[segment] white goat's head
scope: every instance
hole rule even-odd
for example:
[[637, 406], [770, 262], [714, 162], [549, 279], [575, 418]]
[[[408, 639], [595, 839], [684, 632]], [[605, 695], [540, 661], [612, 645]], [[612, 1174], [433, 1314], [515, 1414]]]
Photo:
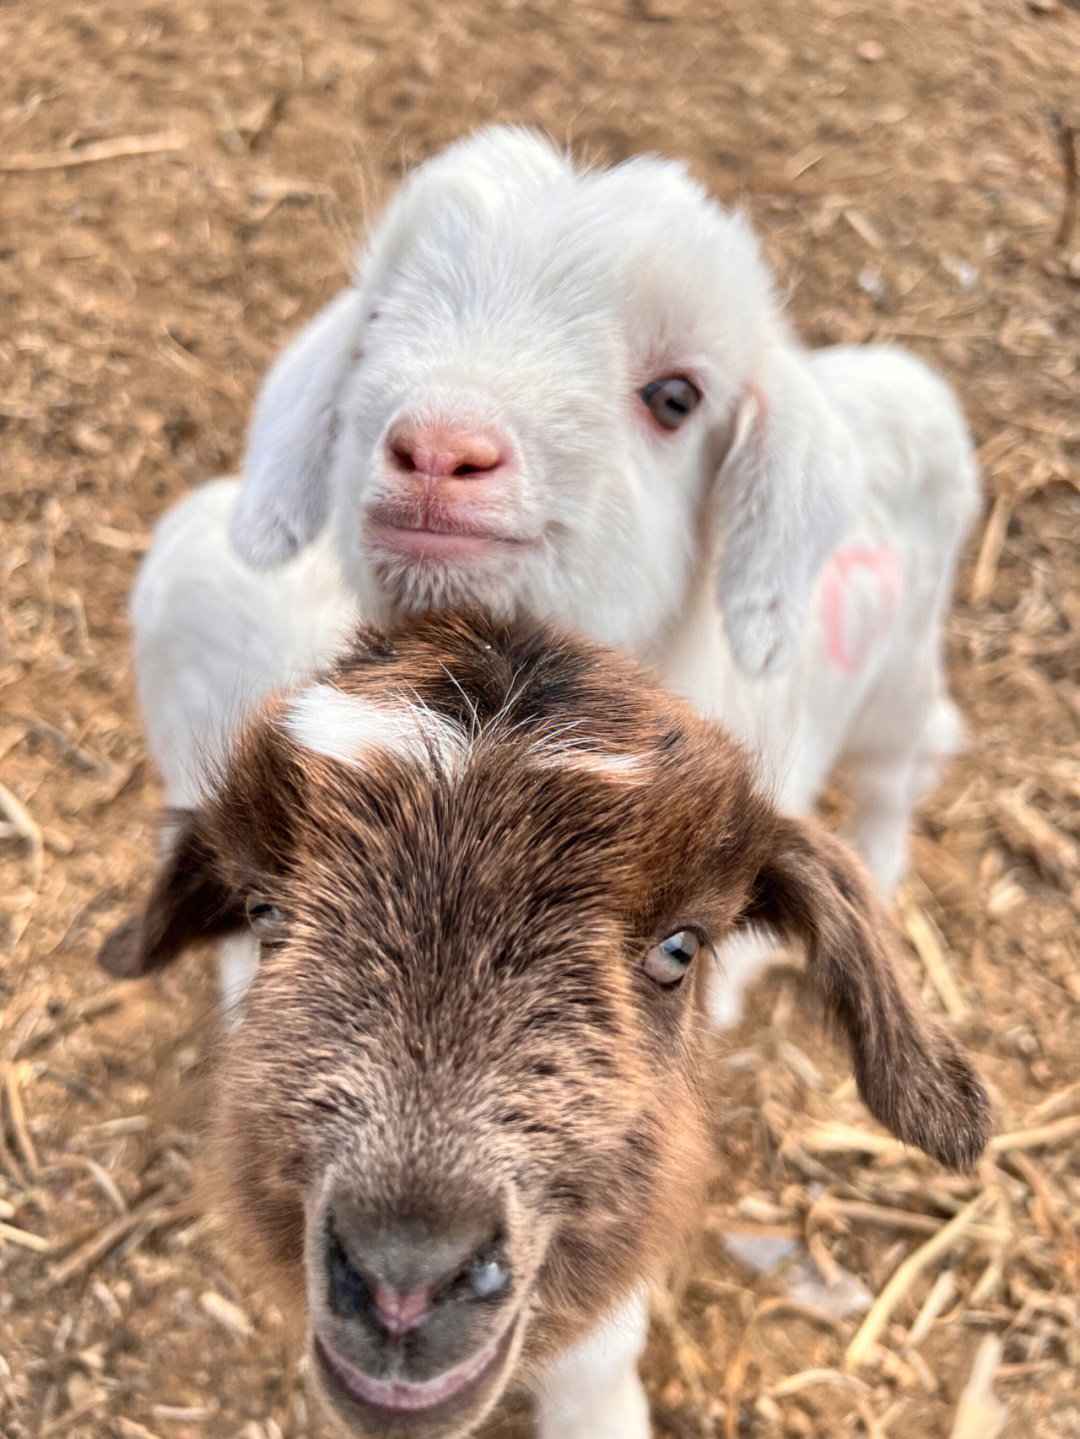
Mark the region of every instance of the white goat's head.
[[844, 445], [780, 313], [771, 278], [747, 222], [713, 204], [678, 164], [642, 157], [606, 170], [576, 169], [533, 132], [493, 127], [454, 147], [417, 169], [387, 209], [350, 288], [310, 325], [271, 371], [258, 402], [232, 535], [239, 552], [258, 566], [281, 563], [331, 521], [347, 575], [370, 619], [469, 603], [578, 623], [599, 638], [645, 648], [720, 566], [719, 595], [729, 641], [742, 667], [756, 674], [782, 662], [816, 573], [843, 523]]

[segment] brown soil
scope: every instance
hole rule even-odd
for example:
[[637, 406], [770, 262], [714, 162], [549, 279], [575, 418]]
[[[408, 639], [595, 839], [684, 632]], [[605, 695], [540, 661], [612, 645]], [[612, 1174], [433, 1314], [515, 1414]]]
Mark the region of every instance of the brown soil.
[[[362, 217], [408, 164], [490, 118], [527, 121], [603, 160], [650, 148], [683, 158], [722, 200], [746, 204], [790, 290], [790, 310], [812, 342], [897, 338], [939, 365], [963, 393], [986, 468], [986, 523], [970, 547], [948, 645], [955, 691], [970, 721], [972, 745], [922, 811], [901, 913], [932, 1003], [949, 1007], [993, 1087], [1004, 1137], [976, 1177], [955, 1180], [879, 1141], [790, 973], [771, 981], [731, 1048], [716, 1194], [703, 1244], [659, 1301], [646, 1370], [661, 1437], [867, 1434], [896, 1439], [996, 1432], [961, 1395], [985, 1336], [1002, 1341], [993, 1387], [1007, 1405], [1006, 1436], [1080, 1436], [1080, 221], [1061, 239], [1066, 165], [1057, 122], [1080, 125], [1080, 15], [1073, 0], [896, 0], [887, 6], [832, 0], [768, 0], [726, 8], [668, 0], [617, 3], [348, 0], [165, 0], [137, 7], [110, 0], [10, 2], [0, 7], [0, 939], [0, 1427], [5, 1439], [67, 1435], [135, 1439], [295, 1439], [316, 1434], [272, 1295], [258, 1294], [202, 1206], [204, 1104], [215, 1032], [210, 966], [196, 959], [143, 986], [112, 986], [92, 963], [99, 938], [131, 907], [150, 868], [160, 796], [133, 702], [125, 598], [154, 518], [192, 484], [236, 465], [255, 385], [290, 332], [340, 287]], [[722, 1229], [798, 1235], [882, 1295], [889, 1277], [971, 1199], [983, 1207], [942, 1253], [909, 1277], [861, 1366], [843, 1368], [859, 1319], [828, 1320], [724, 1253]], [[936, 1321], [911, 1329], [930, 1291], [946, 1301]]]

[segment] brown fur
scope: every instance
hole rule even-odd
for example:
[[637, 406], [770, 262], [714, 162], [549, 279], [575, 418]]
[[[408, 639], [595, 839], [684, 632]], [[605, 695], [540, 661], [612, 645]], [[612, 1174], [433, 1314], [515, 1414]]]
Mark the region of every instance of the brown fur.
[[[265, 946], [227, 1057], [221, 1133], [236, 1210], [262, 1249], [294, 1284], [305, 1274], [316, 1327], [349, 1362], [376, 1376], [387, 1361], [377, 1342], [328, 1313], [319, 1276], [323, 1225], [344, 1194], [364, 1221], [452, 1226], [484, 1204], [501, 1214], [512, 1281], [504, 1306], [474, 1307], [424, 1329], [405, 1360], [411, 1380], [437, 1375], [489, 1341], [514, 1307], [529, 1306], [505, 1363], [472, 1407], [433, 1430], [417, 1415], [398, 1417], [381, 1435], [465, 1433], [493, 1403], [516, 1361], [528, 1369], [594, 1325], [604, 1310], [661, 1267], [694, 1224], [708, 1152], [703, 1083], [705, 952], [688, 982], [664, 989], [643, 972], [644, 955], [672, 931], [696, 927], [715, 945], [737, 925], [764, 925], [806, 943], [809, 971], [849, 1041], [862, 1097], [892, 1131], [955, 1167], [969, 1164], [987, 1141], [987, 1097], [955, 1043], [919, 1010], [897, 979], [888, 924], [850, 852], [815, 825], [778, 816], [756, 785], [744, 752], [617, 656], [540, 627], [508, 628], [480, 618], [423, 618], [390, 635], [362, 632], [331, 678], [336, 689], [395, 704], [407, 697], [460, 724], [472, 737], [463, 765], [445, 770], [374, 751], [362, 768], [303, 749], [282, 730], [280, 698], [247, 722], [216, 793], [186, 820], [142, 917], [106, 942], [101, 959], [114, 973], [137, 974], [165, 963], [195, 936], [237, 927], [253, 893], [286, 915], [285, 936]], [[628, 773], [560, 762], [560, 750], [639, 757]]]

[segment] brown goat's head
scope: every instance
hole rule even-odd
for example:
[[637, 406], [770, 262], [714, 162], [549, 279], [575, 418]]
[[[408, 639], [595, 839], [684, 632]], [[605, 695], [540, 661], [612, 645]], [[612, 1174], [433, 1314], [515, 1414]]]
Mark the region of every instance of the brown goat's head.
[[707, 1163], [702, 989], [709, 950], [737, 926], [764, 925], [805, 942], [811, 972], [848, 1037], [863, 1098], [894, 1132], [954, 1166], [972, 1162], [988, 1133], [987, 1099], [958, 1047], [914, 1006], [895, 977], [885, 921], [849, 853], [814, 825], [778, 816], [754, 784], [749, 761], [731, 740], [654, 687], [629, 662], [553, 632], [444, 615], [420, 620], [387, 637], [365, 632], [332, 675], [270, 703], [248, 722], [212, 798], [185, 819], [143, 915], [107, 940], [101, 959], [114, 973], [139, 974], [166, 964], [189, 940], [251, 925], [261, 939], [260, 963], [229, 1044], [221, 1136], [236, 1209], [263, 1250], [307, 1292], [313, 1369], [330, 1407], [351, 1432], [388, 1439], [443, 1439], [471, 1431], [519, 1366], [532, 1367], [581, 1332], [668, 1258], [691, 1224]]

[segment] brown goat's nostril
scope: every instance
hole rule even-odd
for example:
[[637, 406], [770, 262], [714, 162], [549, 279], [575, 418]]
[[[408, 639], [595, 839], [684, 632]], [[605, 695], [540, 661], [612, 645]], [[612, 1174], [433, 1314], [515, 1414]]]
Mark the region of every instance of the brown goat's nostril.
[[325, 1260], [328, 1305], [342, 1320], [368, 1320], [389, 1335], [400, 1336], [421, 1326], [436, 1307], [453, 1302], [489, 1302], [500, 1301], [511, 1285], [501, 1226], [471, 1219], [437, 1229], [413, 1220], [396, 1223], [368, 1221], [345, 1205], [329, 1218], [326, 1231]]
[[374, 1316], [382, 1328], [392, 1335], [401, 1335], [419, 1326], [427, 1316], [431, 1305], [431, 1292], [425, 1285], [403, 1294], [376, 1282], [372, 1294], [372, 1307]]
[[368, 1280], [352, 1262], [331, 1226], [327, 1231], [325, 1260], [328, 1284], [328, 1299], [331, 1309], [343, 1319], [360, 1318], [371, 1309], [373, 1297], [372, 1289]]

